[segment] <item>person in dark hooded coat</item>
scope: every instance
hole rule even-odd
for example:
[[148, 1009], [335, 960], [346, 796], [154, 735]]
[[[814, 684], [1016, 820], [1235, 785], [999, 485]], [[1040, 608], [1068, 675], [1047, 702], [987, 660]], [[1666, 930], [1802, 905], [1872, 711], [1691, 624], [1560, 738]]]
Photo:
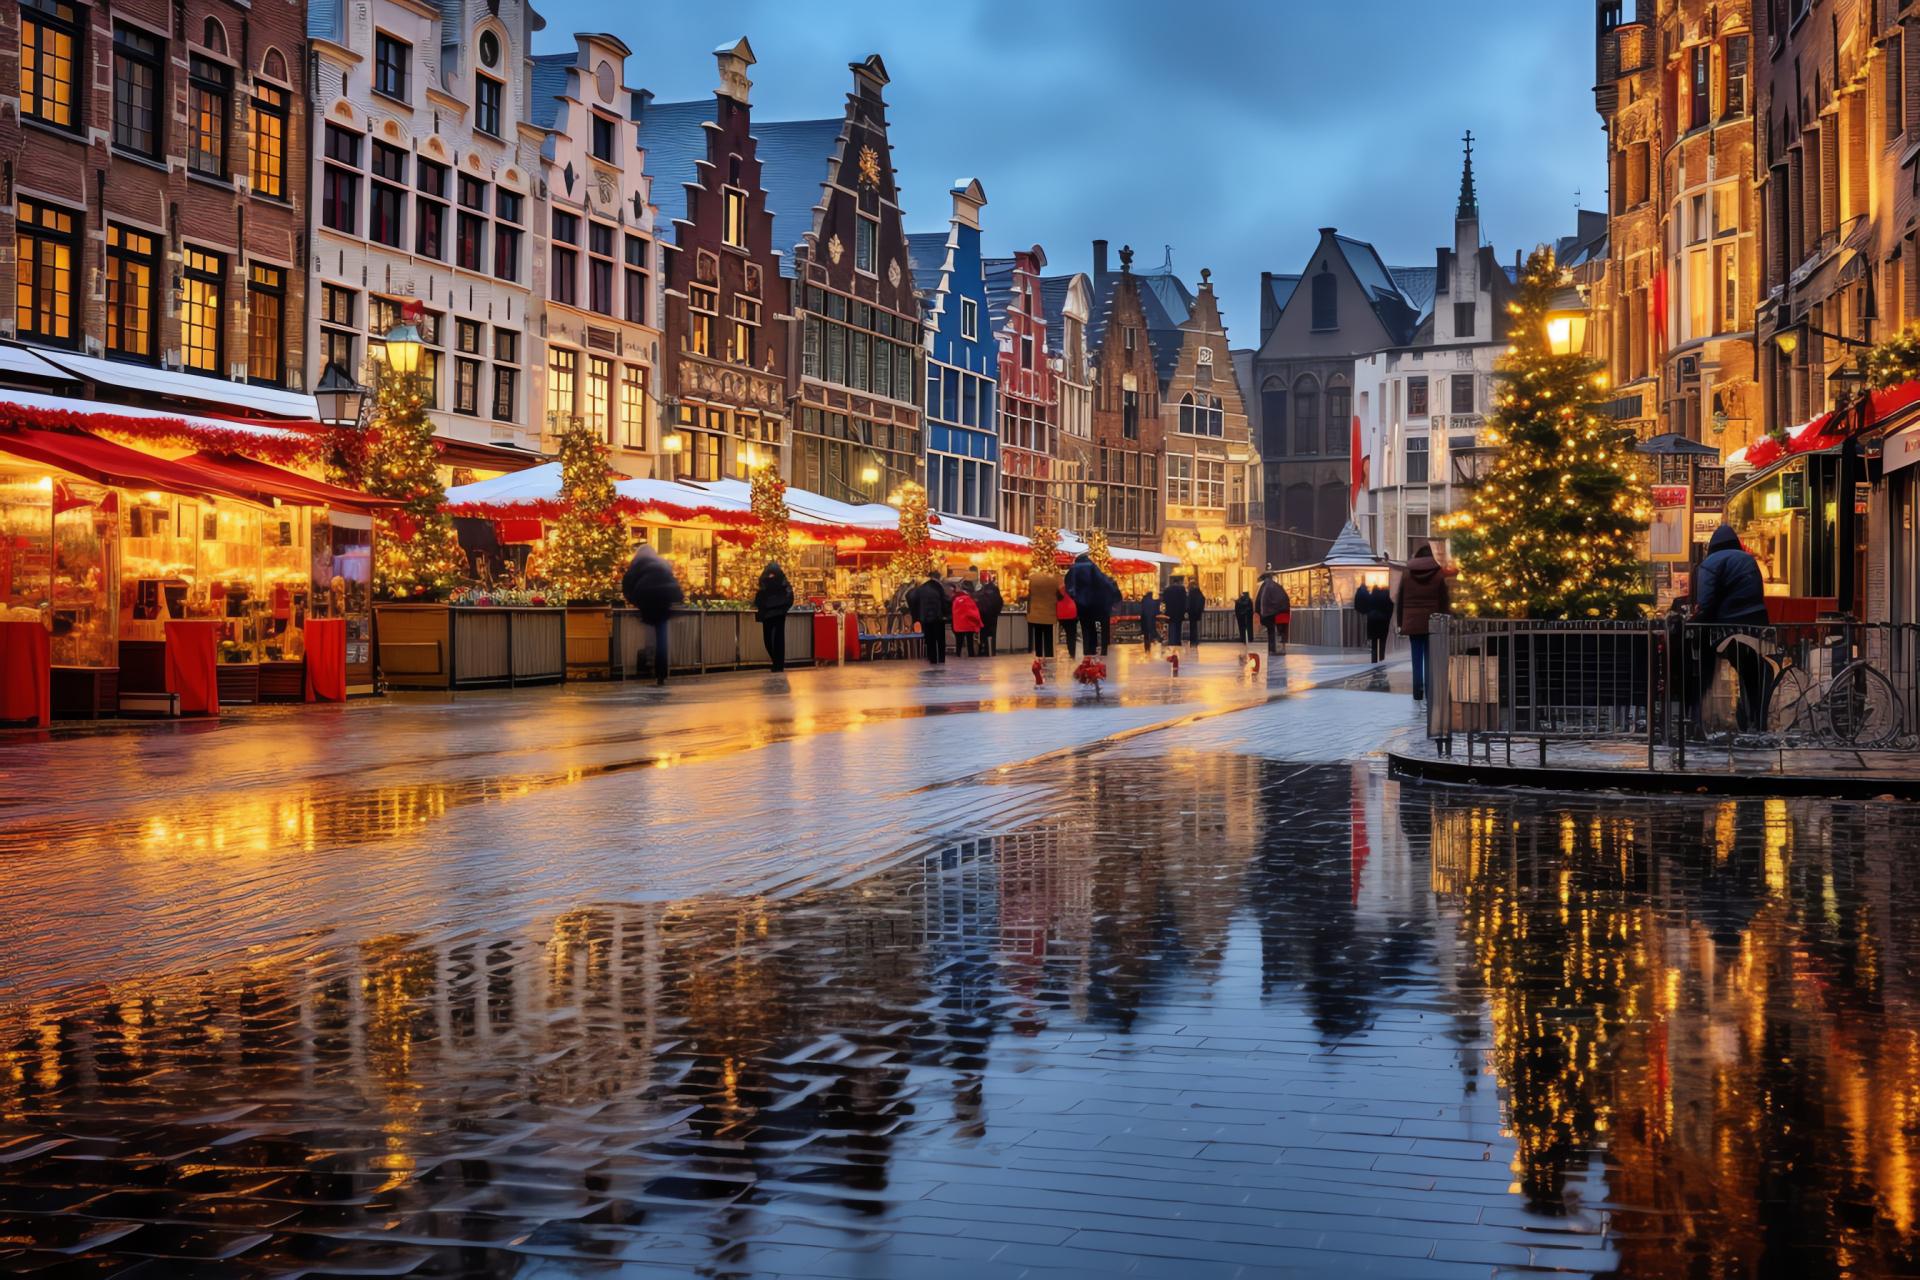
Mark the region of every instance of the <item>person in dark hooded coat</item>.
[[[1735, 670], [1740, 692], [1737, 714], [1738, 727], [1745, 732], [1757, 727], [1764, 716], [1762, 709], [1765, 693], [1763, 662], [1760, 652], [1751, 644], [1729, 638], [1771, 624], [1765, 601], [1765, 579], [1754, 557], [1743, 548], [1734, 527], [1724, 523], [1716, 528], [1708, 544], [1708, 553], [1695, 573], [1693, 621], [1716, 624], [1705, 631], [1700, 670], [1701, 692], [1710, 684], [1718, 657], [1723, 652]], [[1697, 715], [1698, 693], [1691, 700]]]
[[1240, 643], [1250, 645], [1253, 639], [1254, 602], [1250, 594], [1244, 590], [1235, 601], [1233, 606]]
[[1150, 653], [1156, 636], [1158, 619], [1161, 606], [1149, 589], [1144, 594], [1138, 605], [1139, 616], [1145, 650]]
[[1208, 602], [1197, 581], [1189, 588], [1186, 609], [1186, 615], [1188, 623], [1188, 646], [1197, 649], [1201, 641], [1201, 628]]
[[1362, 584], [1356, 592], [1352, 607], [1363, 622], [1370, 649], [1370, 661], [1378, 663], [1383, 660], [1392, 622], [1394, 607], [1391, 595], [1384, 586], [1372, 587]]
[[930, 571], [925, 581], [908, 592], [906, 599], [908, 609], [922, 634], [927, 661], [931, 665], [943, 665], [945, 661], [947, 613], [950, 605], [939, 571]]
[[1177, 648], [1182, 644], [1181, 631], [1187, 615], [1188, 592], [1183, 579], [1177, 577], [1172, 579], [1162, 594], [1162, 599], [1168, 619], [1169, 631], [1167, 641], [1169, 647]]
[[643, 543], [637, 549], [622, 579], [622, 595], [638, 612], [642, 622], [652, 628], [654, 636], [654, 660], [656, 685], [665, 685], [669, 668], [668, 633], [672, 607], [684, 601], [684, 593], [669, 564], [649, 545]]
[[992, 656], [996, 651], [998, 622], [1004, 609], [1005, 602], [996, 580], [988, 580], [983, 582], [976, 594], [976, 601], [981, 618], [982, 627], [980, 644], [983, 656]]
[[771, 670], [775, 673], [783, 672], [785, 665], [786, 618], [794, 603], [794, 592], [778, 561], [769, 561], [759, 580], [754, 600], [756, 618], [762, 624], [764, 643], [771, 660]]
[[1423, 544], [1409, 559], [1395, 596], [1396, 613], [1402, 634], [1408, 637], [1412, 660], [1413, 698], [1424, 701], [1428, 666], [1428, 643], [1431, 616], [1450, 611], [1450, 591], [1443, 571], [1429, 545]]
[[1076, 558], [1068, 573], [1066, 584], [1067, 594], [1074, 601], [1084, 642], [1084, 656], [1104, 656], [1111, 641], [1111, 620], [1114, 608], [1123, 602], [1119, 585], [1093, 563], [1089, 554], [1082, 551]]

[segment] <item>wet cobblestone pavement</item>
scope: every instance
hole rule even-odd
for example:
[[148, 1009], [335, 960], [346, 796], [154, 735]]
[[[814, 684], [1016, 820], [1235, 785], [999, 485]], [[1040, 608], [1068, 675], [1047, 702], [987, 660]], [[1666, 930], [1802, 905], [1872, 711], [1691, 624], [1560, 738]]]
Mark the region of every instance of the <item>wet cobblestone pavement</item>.
[[[1413, 721], [1408, 701], [1302, 660], [1269, 691], [1220, 662], [1177, 689], [1144, 663], [1100, 706], [1018, 704], [1013, 660], [920, 688], [918, 714], [889, 713], [911, 673], [710, 681], [657, 702], [633, 691], [524, 703], [395, 706], [341, 715], [329, 742], [298, 742], [304, 720], [48, 744], [3, 756], [6, 1002], [0, 1005], [0, 1271], [66, 1276], [1437, 1276], [1872, 1276], [1913, 1274], [1920, 1070], [1914, 808], [1805, 801], [1574, 797], [1417, 786], [1387, 779], [1376, 748]], [[116, 768], [81, 777], [61, 765], [99, 755]], [[636, 741], [679, 758], [634, 768]]]

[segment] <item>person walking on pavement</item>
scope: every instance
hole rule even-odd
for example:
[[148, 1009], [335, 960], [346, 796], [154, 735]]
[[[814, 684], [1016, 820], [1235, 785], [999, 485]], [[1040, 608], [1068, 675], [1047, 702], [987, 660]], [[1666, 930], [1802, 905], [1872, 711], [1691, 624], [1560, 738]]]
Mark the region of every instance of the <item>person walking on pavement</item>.
[[1240, 643], [1244, 646], [1252, 645], [1253, 637], [1254, 603], [1250, 593], [1242, 591], [1233, 606]]
[[1063, 578], [1050, 566], [1041, 566], [1030, 575], [1028, 583], [1028, 622], [1032, 652], [1038, 657], [1052, 657], [1054, 653], [1054, 634], [1063, 586]]
[[1188, 625], [1188, 645], [1197, 650], [1201, 641], [1201, 629], [1208, 603], [1196, 579], [1188, 591], [1186, 610]]
[[1286, 639], [1286, 630], [1290, 620], [1291, 600], [1286, 590], [1273, 573], [1261, 574], [1259, 587], [1255, 600], [1255, 609], [1267, 633], [1268, 654], [1277, 656]]
[[1450, 591], [1444, 574], [1429, 545], [1423, 544], [1411, 557], [1394, 594], [1395, 611], [1400, 631], [1409, 639], [1413, 684], [1412, 697], [1424, 701], [1428, 671], [1428, 644], [1431, 616], [1450, 611]]
[[1701, 686], [1692, 699], [1697, 724], [1699, 696], [1710, 684], [1722, 647], [1738, 681], [1737, 727], [1743, 732], [1751, 731], [1763, 723], [1765, 696], [1763, 658], [1757, 647], [1737, 640], [1727, 643], [1731, 637], [1770, 625], [1764, 590], [1764, 578], [1755, 558], [1745, 550], [1731, 524], [1716, 527], [1695, 577], [1693, 621], [1717, 624], [1705, 633], [1706, 641], [1699, 666]]
[[[1155, 598], [1149, 588], [1144, 594], [1138, 605], [1139, 616], [1145, 653], [1151, 654], [1156, 634], [1161, 605]], [[1175, 621], [1176, 635], [1178, 623]]]
[[785, 666], [786, 619], [794, 603], [794, 592], [778, 561], [769, 561], [759, 580], [754, 600], [756, 618], [762, 624], [764, 644], [771, 660], [772, 673], [783, 673]]
[[983, 656], [993, 656], [997, 648], [997, 626], [1004, 608], [1004, 600], [996, 580], [983, 580], [976, 597], [981, 621], [981, 650]]
[[950, 605], [938, 570], [931, 570], [925, 581], [907, 593], [906, 604], [916, 628], [922, 635], [926, 659], [929, 665], [944, 665], [947, 611]]
[[1181, 633], [1187, 614], [1188, 594], [1183, 578], [1175, 577], [1163, 592], [1162, 597], [1168, 619], [1168, 632], [1167, 643], [1170, 648], [1179, 648], [1182, 642]]
[[1122, 600], [1118, 584], [1094, 564], [1087, 553], [1083, 552], [1077, 556], [1067, 576], [1066, 587], [1078, 613], [1086, 657], [1104, 656], [1111, 639], [1111, 621], [1113, 610]]
[[1353, 607], [1363, 623], [1370, 650], [1370, 661], [1376, 663], [1383, 661], [1393, 615], [1393, 600], [1385, 587], [1371, 587], [1363, 583], [1356, 592]]
[[622, 594], [629, 604], [637, 610], [643, 623], [652, 629], [656, 686], [666, 685], [669, 668], [668, 635], [672, 607], [684, 601], [684, 593], [668, 562], [648, 544], [642, 543], [637, 549], [622, 577]]
[[955, 594], [952, 603], [952, 623], [955, 634], [955, 653], [975, 657], [977, 640], [982, 624], [981, 613], [973, 595], [963, 589]]

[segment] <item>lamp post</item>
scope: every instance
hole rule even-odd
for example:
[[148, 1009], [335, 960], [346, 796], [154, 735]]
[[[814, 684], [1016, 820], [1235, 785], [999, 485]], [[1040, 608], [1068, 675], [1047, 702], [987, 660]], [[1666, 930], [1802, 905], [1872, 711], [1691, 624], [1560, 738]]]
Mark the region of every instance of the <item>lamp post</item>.
[[406, 376], [416, 373], [419, 367], [423, 345], [419, 331], [412, 321], [403, 314], [401, 322], [388, 331], [384, 339], [387, 366], [396, 374]]
[[1588, 313], [1584, 308], [1549, 311], [1546, 323], [1546, 335], [1553, 355], [1562, 356], [1583, 354], [1586, 349], [1586, 332], [1588, 320]]
[[356, 382], [336, 360], [328, 364], [313, 391], [322, 421], [335, 426], [358, 424], [369, 390]]

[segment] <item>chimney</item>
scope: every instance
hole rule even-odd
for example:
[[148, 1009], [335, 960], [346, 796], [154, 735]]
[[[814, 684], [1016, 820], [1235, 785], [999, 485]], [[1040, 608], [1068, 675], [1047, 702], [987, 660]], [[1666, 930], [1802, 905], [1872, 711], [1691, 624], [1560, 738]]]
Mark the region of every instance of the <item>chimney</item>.
[[719, 70], [720, 86], [718, 93], [745, 105], [749, 104], [749, 94], [752, 84], [746, 75], [746, 69], [757, 61], [746, 38], [742, 37], [736, 44], [719, 46], [714, 51]]
[[1096, 282], [1108, 273], [1108, 242], [1103, 239], [1093, 240], [1094, 272]]

